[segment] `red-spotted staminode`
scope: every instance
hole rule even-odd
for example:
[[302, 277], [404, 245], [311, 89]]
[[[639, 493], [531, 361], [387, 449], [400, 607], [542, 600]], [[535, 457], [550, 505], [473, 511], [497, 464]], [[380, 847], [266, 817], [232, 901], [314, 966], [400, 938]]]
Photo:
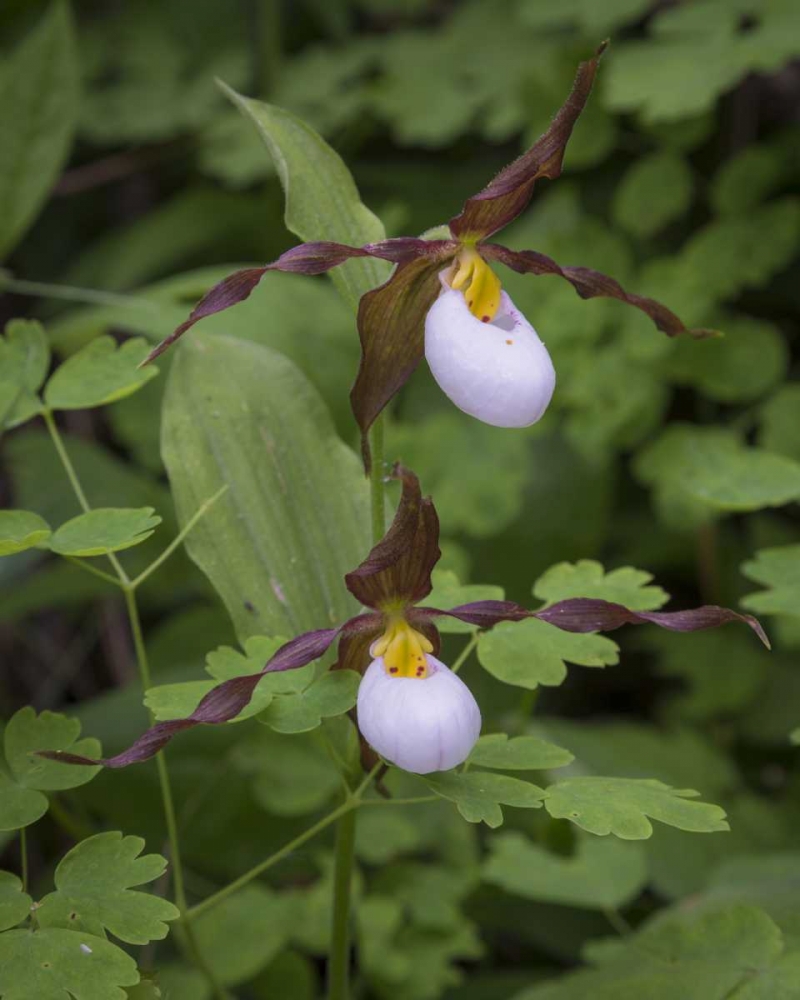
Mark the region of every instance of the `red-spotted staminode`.
[[547, 408], [555, 386], [555, 373], [547, 350], [530, 323], [516, 309], [489, 265], [497, 261], [520, 273], [557, 275], [570, 282], [582, 298], [613, 297], [644, 311], [669, 337], [685, 332], [697, 337], [714, 336], [714, 330], [688, 330], [675, 314], [655, 300], [626, 292], [615, 279], [585, 267], [563, 266], [535, 250], [514, 251], [487, 240], [515, 219], [527, 207], [537, 179], [559, 177], [568, 140], [589, 96], [605, 43], [591, 59], [579, 65], [573, 88], [548, 129], [531, 148], [504, 169], [479, 193], [469, 198], [449, 226], [449, 239], [395, 238], [357, 248], [333, 242], [307, 242], [288, 251], [272, 263], [235, 272], [211, 289], [196, 306], [186, 321], [152, 351], [145, 363], [156, 357], [199, 320], [245, 300], [267, 271], [276, 270], [310, 275], [323, 273], [355, 257], [373, 256], [398, 265], [387, 282], [360, 298], [358, 325], [362, 351], [359, 371], [350, 398], [361, 431], [365, 457], [369, 461], [366, 439], [368, 429], [425, 355], [437, 383], [460, 409], [492, 425], [508, 427], [526, 426], [538, 420]]
[[359, 566], [344, 577], [345, 586], [368, 610], [333, 628], [306, 632], [283, 645], [260, 672], [227, 680], [210, 691], [189, 717], [155, 724], [127, 750], [101, 762], [66, 753], [44, 751], [42, 755], [65, 762], [122, 767], [151, 758], [177, 733], [200, 724], [219, 724], [235, 718], [249, 702], [258, 683], [267, 673], [297, 668], [321, 657], [338, 638], [338, 667], [356, 670], [363, 675], [358, 697], [358, 723], [363, 737], [385, 760], [416, 774], [453, 768], [467, 758], [479, 735], [481, 722], [479, 709], [468, 687], [437, 658], [440, 642], [435, 620], [446, 615], [485, 629], [505, 621], [518, 622], [534, 616], [567, 631], [579, 633], [613, 630], [626, 623], [652, 623], [674, 631], [694, 631], [735, 621], [746, 622], [766, 645], [770, 645], [757, 619], [715, 605], [674, 612], [637, 612], [600, 599], [571, 598], [533, 612], [511, 601], [485, 600], [440, 610], [420, 603], [432, 592], [431, 573], [439, 558], [439, 521], [431, 498], [422, 497], [417, 475], [398, 466], [392, 475], [402, 480], [402, 495], [392, 526]]

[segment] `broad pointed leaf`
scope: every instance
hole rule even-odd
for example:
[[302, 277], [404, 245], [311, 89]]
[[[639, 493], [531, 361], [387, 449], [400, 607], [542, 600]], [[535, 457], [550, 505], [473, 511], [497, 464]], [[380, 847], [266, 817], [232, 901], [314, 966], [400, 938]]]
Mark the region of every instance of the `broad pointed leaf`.
[[72, 20], [66, 0], [56, 0], [47, 9], [30, 32], [4, 61], [0, 83], [0, 130], [3, 140], [0, 144], [0, 259], [4, 258], [28, 228], [44, 202], [68, 155], [78, 111], [78, 69]]

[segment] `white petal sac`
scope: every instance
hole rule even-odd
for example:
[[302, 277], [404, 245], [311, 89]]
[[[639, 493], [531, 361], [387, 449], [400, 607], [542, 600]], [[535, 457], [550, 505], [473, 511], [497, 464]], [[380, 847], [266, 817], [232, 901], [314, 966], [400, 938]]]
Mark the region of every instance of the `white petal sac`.
[[382, 657], [373, 660], [363, 677], [359, 690], [357, 708], [359, 729], [370, 745], [387, 760], [406, 771], [421, 774], [450, 769], [465, 761], [480, 735], [481, 717], [477, 703], [466, 685], [446, 666], [433, 656], [427, 655], [429, 675], [423, 679], [390, 676], [386, 671]]
[[445, 289], [427, 313], [425, 325], [425, 354], [433, 376], [446, 395], [463, 411], [488, 424], [501, 427], [524, 427], [535, 423], [544, 413], [551, 399], [555, 385], [555, 371], [547, 350], [534, 329], [514, 306], [508, 295], [502, 291], [497, 314], [491, 322], [483, 322], [470, 312], [463, 293], [445, 285]]

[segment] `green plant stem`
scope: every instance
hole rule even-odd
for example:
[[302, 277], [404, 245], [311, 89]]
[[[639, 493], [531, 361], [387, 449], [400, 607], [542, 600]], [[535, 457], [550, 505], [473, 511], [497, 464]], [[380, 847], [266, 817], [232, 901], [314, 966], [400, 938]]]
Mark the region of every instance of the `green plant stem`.
[[22, 883], [23, 891], [27, 893], [29, 886], [29, 866], [27, 836], [27, 829], [24, 827], [19, 830], [19, 843]]
[[356, 828], [356, 811], [350, 810], [339, 819], [336, 836], [331, 940], [328, 970], [328, 1000], [347, 1000], [349, 992], [350, 937], [350, 904], [351, 886], [354, 863], [354, 852]]
[[102, 571], [87, 562], [83, 559], [76, 557], [65, 555], [62, 557], [74, 565], [96, 577], [114, 586], [120, 586], [120, 582], [118, 578]]
[[[51, 410], [45, 409], [42, 414], [46, 426], [59, 457], [81, 507], [86, 514], [91, 510], [89, 503], [67, 451]], [[118, 577], [121, 584], [126, 585], [130, 583], [128, 576], [114, 553], [108, 553], [108, 558]]]
[[[186, 947], [199, 969], [203, 972], [218, 1000], [226, 1000], [228, 994], [220, 985], [198, 946], [193, 930], [186, 896], [184, 875], [173, 793], [165, 756], [163, 750], [157, 753], [155, 759], [168, 840], [176, 904], [182, 915], [181, 927]], [[142, 688], [145, 692], [151, 687], [151, 676], [134, 586], [130, 584], [123, 588]], [[148, 711], [151, 726], [156, 722], [152, 712]]]
[[227, 492], [229, 487], [226, 483], [222, 488], [204, 502], [200, 506], [169, 545], [165, 548], [163, 552], [130, 583], [130, 589], [135, 590], [173, 554], [205, 514], [222, 495]]
[[465, 663], [472, 652], [477, 646], [479, 639], [479, 633], [476, 631], [464, 647], [451, 668], [452, 673], [458, 673], [461, 668]]
[[[349, 993], [351, 894], [356, 824], [356, 812], [349, 809], [339, 820], [337, 831], [334, 862], [331, 939], [328, 969], [328, 1000], [347, 1000]], [[385, 534], [384, 431], [383, 416], [378, 416], [370, 432], [371, 467], [370, 472], [371, 527], [373, 544], [377, 544]], [[374, 768], [355, 793], [358, 798], [365, 789], [373, 774]]]
[[403, 806], [443, 801], [441, 797], [436, 795], [431, 795], [427, 796], [423, 796], [395, 799], [389, 799], [377, 798], [364, 800], [360, 805], [365, 806]]
[[258, 877], [347, 813], [354, 810], [358, 804], [357, 799], [351, 798], [336, 809], [298, 836], [244, 874], [192, 908], [184, 915], [184, 919], [193, 919], [211, 909]]

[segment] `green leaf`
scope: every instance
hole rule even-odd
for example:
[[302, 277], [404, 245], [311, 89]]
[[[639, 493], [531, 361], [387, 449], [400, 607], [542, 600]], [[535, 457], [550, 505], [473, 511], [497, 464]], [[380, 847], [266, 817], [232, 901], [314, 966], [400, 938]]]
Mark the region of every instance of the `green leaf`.
[[102, 336], [92, 341], [62, 364], [50, 378], [45, 388], [44, 397], [48, 406], [55, 410], [80, 409], [101, 406], [129, 396], [158, 374], [158, 369], [152, 366], [138, 368], [150, 350], [147, 341], [141, 338], [131, 338], [119, 345], [111, 336]]
[[263, 886], [252, 885], [223, 900], [211, 910], [200, 915], [193, 924], [199, 948], [218, 980], [224, 985], [232, 986], [250, 979], [270, 962], [286, 944], [292, 925], [292, 899], [272, 892]]
[[15, 783], [0, 769], [0, 831], [11, 831], [21, 829], [34, 823], [46, 813], [48, 808], [48, 802], [47, 797], [37, 791], [25, 788]]
[[[221, 646], [206, 656], [206, 671], [213, 679], [161, 685], [148, 689], [145, 693], [145, 703], [159, 722], [190, 716], [204, 696], [221, 681], [258, 673], [285, 641], [279, 638], [274, 639], [263, 636], [252, 636], [244, 642], [244, 654], [228, 646]], [[277, 694], [291, 694], [306, 687], [313, 679], [315, 667], [311, 664], [303, 668], [266, 674], [259, 682], [248, 705], [231, 723], [241, 721], [252, 717], [268, 706]]]
[[424, 838], [416, 822], [400, 809], [369, 808], [361, 810], [358, 819], [356, 833], [356, 853], [358, 858], [371, 865], [383, 866], [394, 860], [399, 856], [417, 851], [423, 844]]
[[6, 256], [27, 230], [44, 202], [68, 155], [76, 120], [78, 101], [78, 82], [72, 21], [67, 3], [57, 0], [47, 10], [30, 33], [4, 61], [0, 75], [0, 133], [3, 137], [0, 151], [0, 259]]
[[165, 1000], [165, 995], [155, 981], [151, 979], [142, 979], [139, 984], [126, 990], [126, 995], [129, 1000]]
[[566, 662], [595, 668], [618, 663], [618, 646], [608, 638], [594, 634], [579, 634], [566, 632], [544, 621], [530, 619], [522, 622], [502, 623], [488, 632], [481, 634], [478, 645], [478, 658], [483, 667], [500, 681], [533, 690], [540, 685], [557, 686], [563, 682], [567, 673]]
[[259, 715], [258, 720], [278, 732], [289, 734], [309, 731], [320, 725], [323, 718], [341, 715], [350, 710], [356, 703], [361, 676], [352, 670], [326, 671], [303, 691], [277, 698]]
[[31, 706], [19, 710], [6, 725], [4, 736], [5, 753], [12, 775], [20, 785], [41, 791], [59, 791], [81, 786], [86, 783], [99, 772], [99, 768], [81, 768], [52, 761], [35, 755], [38, 750], [64, 750], [93, 757], [101, 755], [100, 743], [92, 738], [80, 740], [81, 724], [79, 720], [45, 710], [39, 716]]
[[524, 834], [515, 831], [500, 834], [490, 841], [491, 853], [483, 869], [484, 880], [501, 887], [511, 894], [538, 901], [592, 909], [604, 909], [621, 907], [632, 901], [648, 882], [647, 856], [639, 845], [586, 835], [577, 838], [575, 854], [566, 857], [555, 854], [531, 842]]
[[521, 736], [510, 738], [504, 733], [498, 733], [481, 736], [469, 757], [470, 764], [493, 769], [507, 770], [547, 770], [568, 765], [574, 758], [570, 752], [544, 740], [533, 736]]
[[698, 427], [686, 424], [671, 424], [658, 439], [640, 453], [636, 460], [636, 473], [643, 482], [656, 488], [658, 502], [670, 508], [669, 520], [688, 528], [698, 519], [709, 518], [717, 511], [745, 511], [783, 505], [800, 496], [800, 463], [756, 448], [744, 447], [734, 433], [718, 427]]
[[612, 204], [612, 214], [616, 223], [628, 232], [640, 238], [650, 237], [686, 212], [691, 205], [693, 186], [691, 169], [684, 158], [671, 151], [660, 151], [638, 159], [628, 168], [616, 190]]
[[0, 428], [13, 428], [42, 411], [42, 404], [37, 394], [49, 367], [50, 352], [46, 334], [40, 323], [32, 320], [15, 319], [7, 322], [4, 336], [0, 336]]
[[638, 611], [659, 609], [670, 597], [661, 587], [649, 584], [653, 577], [650, 573], [629, 567], [622, 567], [606, 573], [599, 562], [583, 559], [574, 564], [562, 562], [549, 569], [534, 583], [533, 595], [549, 605], [567, 599], [581, 597], [599, 599], [620, 604], [632, 610]]
[[169, 929], [166, 922], [177, 919], [181, 914], [172, 903], [158, 896], [132, 890], [132, 888], [158, 879], [166, 869], [166, 859], [156, 854], [139, 856], [146, 843], [142, 838], [111, 831], [87, 838], [66, 854], [57, 867], [55, 875], [56, 892], [45, 897], [38, 912], [39, 920], [43, 926], [70, 926], [70, 921], [81, 920], [84, 924], [95, 923], [126, 943], [143, 945], [166, 937]]
[[759, 983], [781, 959], [783, 947], [780, 931], [764, 912], [753, 907], [734, 905], [715, 913], [696, 913], [688, 908], [657, 917], [636, 934], [623, 942], [601, 942], [586, 950], [597, 967], [572, 973], [518, 994], [514, 1000], [670, 1000], [739, 1000], [741, 985]]
[[[428, 606], [445, 610], [466, 603], [482, 600], [503, 600], [505, 595], [503, 588], [494, 585], [472, 584], [461, 584], [455, 572], [448, 570], [435, 569], [432, 574], [433, 590], [424, 602]], [[437, 628], [441, 633], [450, 634], [472, 633], [476, 630], [475, 625], [444, 617], [437, 621]]]
[[759, 613], [773, 614], [800, 615], [800, 545], [789, 545], [760, 550], [754, 559], [743, 564], [742, 571], [746, 577], [767, 587], [767, 590], [748, 595], [741, 600], [742, 606]]
[[50, 538], [49, 547], [56, 553], [78, 557], [98, 556], [126, 549], [141, 543], [151, 536], [156, 526], [161, 523], [161, 517], [154, 514], [154, 507], [135, 509], [97, 508], [74, 518], [59, 527]]
[[126, 995], [121, 987], [136, 985], [140, 981], [135, 961], [116, 946], [100, 938], [82, 932], [52, 928], [34, 932], [18, 929], [0, 935], [0, 996], [5, 1000], [63, 1000], [68, 996], [77, 1000], [125, 1000]]
[[279, 736], [263, 728], [235, 746], [232, 758], [235, 767], [250, 778], [253, 797], [269, 813], [279, 816], [292, 816], [301, 815], [321, 808], [341, 786], [339, 771], [322, 745], [306, 735]]
[[[307, 124], [284, 109], [242, 96], [223, 84], [223, 90], [229, 98], [255, 126], [275, 165], [286, 197], [285, 222], [288, 229], [304, 241], [327, 240], [358, 246], [385, 238], [384, 228], [376, 216], [363, 205], [349, 170], [335, 151]], [[331, 278], [354, 309], [363, 294], [387, 279], [390, 268], [383, 262], [368, 258], [348, 262], [331, 272]]]
[[724, 337], [699, 341], [677, 340], [666, 364], [669, 377], [678, 384], [694, 387], [710, 399], [723, 403], [750, 402], [762, 396], [785, 376], [788, 364], [788, 350], [782, 334], [778, 327], [766, 321], [745, 316], [728, 316], [715, 324], [726, 333]]
[[32, 900], [23, 890], [22, 882], [16, 875], [0, 870], [0, 931], [4, 931], [16, 926], [28, 917], [31, 911]]
[[504, 820], [500, 804], [521, 808], [540, 808], [545, 792], [536, 785], [513, 777], [485, 772], [471, 771], [467, 773], [443, 772], [423, 779], [436, 794], [455, 803], [462, 816], [471, 823], [484, 822], [491, 828], [499, 827]]
[[780, 387], [765, 403], [761, 412], [761, 423], [758, 444], [766, 450], [800, 461], [800, 437], [797, 433], [797, 428], [800, 424], [800, 384], [790, 382]]
[[14, 554], [39, 545], [51, 535], [51, 530], [48, 524], [38, 515], [29, 511], [15, 510], [1, 510], [0, 515], [0, 556]]
[[677, 790], [657, 780], [593, 777], [567, 778], [545, 791], [544, 804], [551, 816], [557, 819], [568, 819], [584, 830], [602, 836], [612, 833], [621, 839], [630, 840], [648, 839], [653, 832], [649, 817], [679, 829], [694, 832], [713, 832], [729, 830], [724, 811], [718, 806], [689, 801], [700, 793], [690, 790]]
[[201, 502], [227, 484], [230, 488], [188, 536], [185, 547], [221, 595], [241, 640], [253, 634], [290, 635], [343, 622], [358, 609], [342, 584], [343, 576], [361, 561], [369, 548], [367, 487], [358, 457], [339, 440], [319, 396], [292, 363], [269, 349], [245, 342], [195, 333], [184, 340], [173, 361], [164, 405], [162, 447], [181, 523], [193, 515]]

